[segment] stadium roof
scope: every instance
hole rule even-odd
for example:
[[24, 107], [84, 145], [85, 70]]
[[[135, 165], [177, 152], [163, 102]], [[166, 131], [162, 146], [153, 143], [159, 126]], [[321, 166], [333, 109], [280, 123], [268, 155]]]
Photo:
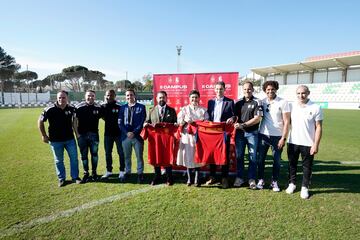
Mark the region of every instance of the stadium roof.
[[356, 51], [349, 54], [337, 54], [308, 58], [309, 60], [297, 63], [278, 65], [256, 68], [250, 70], [255, 73], [264, 77], [271, 74], [279, 74], [292, 72], [307, 71], [313, 71], [321, 69], [339, 68], [344, 69], [348, 68], [349, 66], [360, 65], [360, 51]]

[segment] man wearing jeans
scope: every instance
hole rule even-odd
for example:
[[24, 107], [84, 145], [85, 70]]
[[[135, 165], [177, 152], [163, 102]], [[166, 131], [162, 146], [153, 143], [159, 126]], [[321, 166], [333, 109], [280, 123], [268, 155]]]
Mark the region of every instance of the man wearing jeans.
[[134, 148], [137, 161], [137, 165], [138, 183], [142, 183], [143, 181], [144, 162], [143, 157], [144, 140], [142, 139], [140, 135], [146, 116], [146, 111], [145, 106], [141, 104], [136, 102], [135, 95], [135, 91], [132, 89], [128, 89], [125, 93], [127, 104], [121, 106], [119, 116], [119, 125], [121, 132], [121, 139], [125, 157], [125, 176], [123, 177], [130, 175], [131, 171], [131, 162], [132, 148]]
[[322, 109], [316, 104], [311, 101], [308, 97], [310, 93], [308, 87], [304, 85], [300, 85], [296, 90], [297, 98], [297, 102], [290, 105], [291, 115], [291, 126], [287, 150], [289, 162], [289, 185], [285, 193], [292, 194], [296, 188], [296, 179], [297, 165], [299, 156], [300, 154], [302, 158], [303, 176], [300, 197], [304, 199], [309, 199], [309, 188], [312, 172], [312, 167], [314, 156], [318, 151], [322, 133], [322, 126], [323, 116]]
[[112, 175], [112, 169], [113, 169], [112, 165], [113, 161], [112, 154], [114, 143], [116, 144], [117, 151], [119, 158], [120, 171], [119, 175], [119, 179], [122, 180], [124, 176], [124, 171], [125, 167], [124, 156], [123, 150], [120, 138], [120, 130], [118, 124], [118, 118], [120, 109], [120, 105], [116, 101], [116, 94], [114, 90], [108, 90], [105, 94], [105, 101], [107, 102], [102, 105], [103, 111], [103, 119], [105, 123], [104, 139], [104, 143], [106, 162], [106, 171], [102, 178], [103, 179], [108, 179], [108, 177]]
[[[76, 144], [73, 133], [73, 127], [74, 107], [68, 105], [68, 93], [65, 91], [61, 91], [57, 93], [57, 102], [45, 108], [38, 121], [38, 127], [41, 133], [43, 142], [49, 143], [53, 152], [55, 164], [56, 173], [58, 177], [58, 186], [61, 187], [65, 185], [66, 173], [64, 163], [64, 149], [66, 150], [70, 159], [70, 172], [73, 182], [79, 184], [81, 180], [78, 176], [79, 175], [78, 162], [78, 158]], [[48, 120], [49, 121], [48, 134], [46, 133], [44, 123]]]
[[263, 112], [263, 118], [260, 125], [258, 147], [258, 180], [257, 189], [263, 189], [265, 184], [264, 177], [265, 160], [269, 147], [271, 147], [273, 159], [274, 159], [273, 163], [271, 187], [273, 191], [277, 192], [281, 191], [278, 185], [278, 181], [280, 173], [280, 163], [282, 150], [285, 144], [288, 133], [290, 120], [290, 109], [287, 101], [277, 96], [275, 92], [279, 89], [279, 85], [277, 81], [267, 81], [263, 84], [262, 88], [267, 97], [262, 100]]
[[[85, 101], [78, 104], [75, 109], [75, 131], [77, 138], [84, 170], [84, 176], [81, 183], [85, 183], [91, 180], [96, 181], [98, 177], [97, 173], [98, 157], [98, 153], [99, 137], [98, 128], [99, 120], [102, 116], [102, 109], [100, 105], [95, 102], [95, 91], [91, 90], [87, 90], [85, 94]], [[90, 179], [89, 172], [89, 166], [88, 153], [89, 149], [91, 155], [92, 175]]]
[[236, 148], [237, 167], [237, 171], [236, 178], [234, 184], [235, 187], [240, 187], [244, 182], [244, 178], [243, 174], [244, 168], [244, 162], [245, 150], [246, 146], [248, 147], [249, 157], [249, 164], [248, 173], [249, 185], [250, 189], [256, 189], [256, 170], [257, 166], [256, 157], [257, 153], [258, 133], [258, 127], [261, 120], [263, 114], [262, 105], [260, 101], [256, 98], [253, 95], [254, 90], [252, 82], [246, 81], [243, 85], [243, 93], [244, 97], [235, 104], [235, 113], [237, 117], [237, 122], [234, 126], [236, 130], [235, 142]]

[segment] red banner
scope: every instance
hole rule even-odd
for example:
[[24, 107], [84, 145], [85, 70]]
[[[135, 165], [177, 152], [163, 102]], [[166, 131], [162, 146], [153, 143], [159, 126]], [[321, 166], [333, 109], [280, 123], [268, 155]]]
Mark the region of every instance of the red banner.
[[207, 107], [208, 100], [215, 97], [215, 93], [214, 88], [216, 82], [221, 81], [225, 82], [226, 89], [224, 95], [232, 99], [237, 100], [238, 92], [238, 72], [225, 72], [223, 73], [203, 73], [181, 74], [154, 74], [153, 78], [154, 92], [154, 105], [156, 105], [156, 93], [162, 90], [167, 92], [168, 98], [167, 104], [175, 108], [178, 113], [181, 107], [189, 104], [189, 94], [191, 90], [195, 89], [199, 91], [201, 96], [200, 99], [200, 105]]
[[[200, 92], [200, 105], [207, 107], [208, 100], [215, 97], [215, 91], [214, 89], [216, 82], [221, 81], [225, 83], [225, 96], [230, 98], [236, 101], [238, 96], [238, 72], [224, 72], [220, 73], [208, 73], [174, 74], [153, 74], [154, 105], [156, 105], [156, 93], [161, 90], [167, 92], [167, 104], [175, 108], [176, 112], [179, 112], [180, 108], [189, 104], [189, 94], [191, 90], [195, 89]], [[234, 172], [236, 168], [234, 146], [232, 145], [230, 164], [230, 171]], [[176, 167], [173, 169], [184, 169], [182, 168]]]

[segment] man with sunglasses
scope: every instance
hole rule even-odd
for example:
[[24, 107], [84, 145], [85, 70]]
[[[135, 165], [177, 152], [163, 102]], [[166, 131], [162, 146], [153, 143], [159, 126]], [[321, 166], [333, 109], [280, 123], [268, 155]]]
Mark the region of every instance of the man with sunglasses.
[[287, 101], [277, 96], [276, 93], [279, 88], [279, 85], [277, 81], [267, 81], [263, 84], [262, 88], [267, 97], [262, 100], [264, 112], [263, 113], [263, 118], [260, 125], [258, 147], [258, 179], [257, 189], [263, 189], [265, 184], [264, 177], [265, 160], [269, 147], [271, 148], [273, 159], [272, 179], [270, 187], [275, 192], [279, 192], [280, 190], [278, 183], [280, 172], [280, 163], [282, 150], [285, 144], [289, 129], [290, 117], [290, 109]]

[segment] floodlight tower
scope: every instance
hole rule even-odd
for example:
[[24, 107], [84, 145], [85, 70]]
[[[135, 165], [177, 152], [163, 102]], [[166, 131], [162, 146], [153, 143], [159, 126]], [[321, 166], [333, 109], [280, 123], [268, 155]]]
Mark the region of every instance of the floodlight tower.
[[180, 46], [176, 46], [177, 50], [177, 71], [179, 74], [181, 70], [180, 67], [180, 59], [182, 47], [180, 44]]

